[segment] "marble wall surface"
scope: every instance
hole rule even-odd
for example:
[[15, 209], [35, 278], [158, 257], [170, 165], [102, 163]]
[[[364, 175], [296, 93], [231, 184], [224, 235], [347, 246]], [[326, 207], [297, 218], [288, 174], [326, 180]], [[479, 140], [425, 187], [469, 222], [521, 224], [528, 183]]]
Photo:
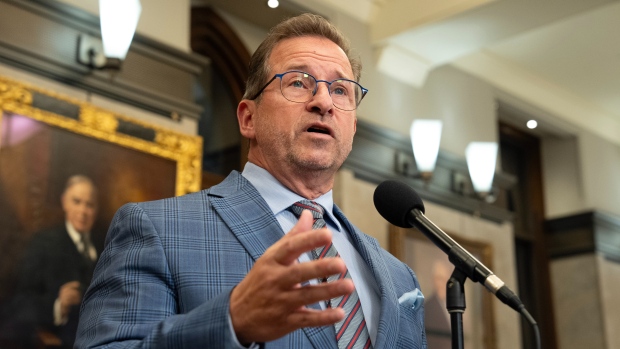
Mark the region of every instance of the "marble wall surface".
[[605, 324], [605, 336], [607, 344], [607, 348], [620, 348], [620, 299], [618, 290], [620, 290], [620, 262], [607, 259], [597, 255], [597, 259], [600, 267], [600, 277], [599, 277], [601, 288], [603, 309], [603, 320]]
[[553, 260], [551, 264], [551, 271], [556, 323], [558, 334], [559, 349], [575, 349], [579, 348], [600, 349], [620, 348], [620, 308], [620, 302], [618, 298], [618, 290], [620, 286], [620, 263], [609, 260], [598, 254], [590, 253]]

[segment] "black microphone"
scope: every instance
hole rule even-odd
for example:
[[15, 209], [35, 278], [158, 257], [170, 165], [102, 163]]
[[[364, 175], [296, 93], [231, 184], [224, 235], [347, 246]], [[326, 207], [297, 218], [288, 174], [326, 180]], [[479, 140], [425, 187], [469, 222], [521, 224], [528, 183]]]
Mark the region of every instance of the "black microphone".
[[502, 280], [495, 275], [485, 266], [425, 216], [424, 204], [416, 192], [406, 184], [396, 181], [389, 180], [383, 182], [376, 188], [373, 198], [374, 204], [378, 212], [390, 223], [403, 228], [409, 228], [414, 226], [419, 230], [437, 246], [448, 255], [451, 262], [472, 280], [482, 284], [500, 300], [518, 312], [522, 312], [525, 308], [520, 299], [506, 286]]

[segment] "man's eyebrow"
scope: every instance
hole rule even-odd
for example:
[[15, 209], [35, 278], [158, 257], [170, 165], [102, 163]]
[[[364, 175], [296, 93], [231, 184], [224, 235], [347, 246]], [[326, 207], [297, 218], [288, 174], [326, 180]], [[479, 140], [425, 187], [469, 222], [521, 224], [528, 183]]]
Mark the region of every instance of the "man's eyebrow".
[[[305, 64], [301, 64], [299, 65], [293, 65], [289, 67], [288, 67], [286, 71], [296, 70], [305, 72], [314, 76], [315, 75], [309, 72], [308, 71], [309, 66]], [[354, 78], [351, 78], [347, 77], [345, 73], [341, 71], [337, 71], [337, 76], [338, 77], [333, 80], [343, 79], [354, 80]], [[315, 76], [315, 78], [319, 79], [319, 78]]]
[[298, 70], [303, 71], [305, 72], [308, 68], [308, 66], [304, 64], [302, 65], [295, 65], [288, 67], [288, 70]]

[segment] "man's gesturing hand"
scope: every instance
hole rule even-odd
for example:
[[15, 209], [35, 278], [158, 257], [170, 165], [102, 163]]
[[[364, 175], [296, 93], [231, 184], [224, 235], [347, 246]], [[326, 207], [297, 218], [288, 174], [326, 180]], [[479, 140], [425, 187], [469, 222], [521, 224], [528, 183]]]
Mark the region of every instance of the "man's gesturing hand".
[[72, 281], [64, 284], [59, 288], [58, 298], [60, 302], [60, 307], [61, 315], [63, 318], [67, 316], [71, 307], [80, 304], [82, 297], [81, 289], [81, 285], [79, 281]]
[[312, 230], [312, 214], [308, 211], [304, 211], [293, 229], [265, 252], [246, 276], [232, 291], [230, 302], [230, 316], [238, 339], [241, 343], [262, 342], [274, 340], [302, 327], [330, 325], [344, 318], [344, 312], [341, 308], [327, 309], [322, 311], [306, 308], [307, 305], [338, 296], [351, 293], [354, 288], [352, 281], [347, 279], [304, 287], [299, 286], [304, 281], [344, 272], [347, 268], [341, 258], [328, 258], [302, 263], [297, 262], [298, 257], [303, 253], [331, 243], [331, 232], [326, 228]]

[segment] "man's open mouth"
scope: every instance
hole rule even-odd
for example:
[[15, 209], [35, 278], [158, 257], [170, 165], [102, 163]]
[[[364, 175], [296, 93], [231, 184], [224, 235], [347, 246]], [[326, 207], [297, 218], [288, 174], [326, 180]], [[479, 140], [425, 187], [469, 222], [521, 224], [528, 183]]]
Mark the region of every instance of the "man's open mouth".
[[320, 133], [329, 135], [330, 133], [330, 131], [326, 128], [319, 127], [315, 126], [308, 128], [307, 132], [309, 132]]

